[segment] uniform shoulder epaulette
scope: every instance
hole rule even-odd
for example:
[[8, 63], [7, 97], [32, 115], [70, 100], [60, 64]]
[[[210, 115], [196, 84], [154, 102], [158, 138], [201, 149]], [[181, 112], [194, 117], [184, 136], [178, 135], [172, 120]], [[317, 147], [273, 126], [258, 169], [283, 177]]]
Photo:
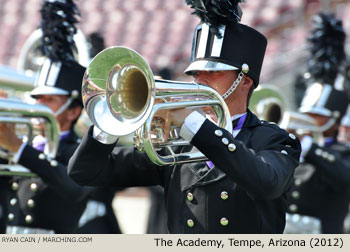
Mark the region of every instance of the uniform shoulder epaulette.
[[274, 122], [266, 121], [264, 120], [260, 120], [261, 124], [261, 125], [268, 126], [281, 131], [286, 131], [282, 129]]
[[296, 140], [296, 136], [294, 134], [290, 133], [283, 129], [279, 127], [279, 125], [273, 122], [265, 121], [266, 120], [261, 120], [261, 125], [266, 126], [275, 130], [285, 135], [294, 140]]

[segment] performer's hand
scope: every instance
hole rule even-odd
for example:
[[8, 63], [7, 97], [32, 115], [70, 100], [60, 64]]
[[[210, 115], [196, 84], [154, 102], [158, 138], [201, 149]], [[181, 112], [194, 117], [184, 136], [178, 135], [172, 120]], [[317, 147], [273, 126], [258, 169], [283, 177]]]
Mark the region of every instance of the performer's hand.
[[218, 122], [218, 118], [217, 118], [216, 114], [211, 106], [206, 106], [208, 107], [203, 107], [202, 110], [205, 115], [206, 118], [211, 120], [212, 121], [216, 123]]
[[0, 123], [0, 147], [11, 152], [12, 152], [16, 153], [20, 147], [22, 143], [22, 142], [17, 136], [15, 132], [15, 125], [12, 123]]
[[[22, 143], [22, 142], [17, 136], [15, 133], [15, 125], [12, 123], [0, 123], [0, 147], [11, 152], [17, 152], [20, 147]], [[4, 90], [0, 89], [0, 98], [8, 98], [8, 95]]]
[[189, 109], [184, 108], [182, 109], [177, 109], [171, 110], [169, 111], [169, 115], [170, 115], [168, 120], [169, 120], [171, 125], [176, 126], [180, 128], [183, 124], [186, 117], [193, 112], [193, 111]]
[[8, 98], [8, 96], [7, 92], [3, 91], [5, 90], [0, 89], [0, 98]]
[[184, 108], [182, 109], [164, 110], [160, 110], [156, 113], [155, 117], [158, 118], [158, 124], [159, 124], [160, 121], [162, 125], [157, 125], [163, 128], [165, 141], [167, 141], [168, 140], [171, 128], [175, 126], [176, 127], [180, 128], [183, 124], [185, 119], [192, 111], [189, 109]]

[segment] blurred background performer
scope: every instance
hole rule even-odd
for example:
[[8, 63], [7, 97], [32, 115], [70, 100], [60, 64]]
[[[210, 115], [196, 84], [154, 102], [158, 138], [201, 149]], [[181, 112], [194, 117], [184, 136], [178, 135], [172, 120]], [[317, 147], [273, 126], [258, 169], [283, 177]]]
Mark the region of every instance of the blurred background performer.
[[346, 113], [343, 117], [340, 124], [339, 128], [339, 132], [337, 138], [338, 141], [344, 144], [348, 147], [350, 148], [350, 105], [349, 105]]
[[[302, 156], [304, 163], [296, 169], [295, 187], [291, 194], [291, 201], [289, 207], [289, 212], [300, 214], [289, 217], [299, 223], [305, 222], [310, 230], [299, 230], [291, 231], [286, 228], [286, 232], [343, 233], [344, 219], [348, 210], [350, 193], [350, 153], [348, 148], [337, 141], [337, 137], [340, 121], [345, 114], [349, 101], [345, 91], [345, 82], [343, 67], [345, 56], [344, 46], [345, 36], [341, 20], [335, 18], [333, 14], [320, 13], [313, 18], [314, 29], [309, 40], [311, 44], [311, 56], [308, 62], [308, 69], [313, 83], [307, 89], [299, 110], [300, 112], [309, 116], [315, 120], [314, 131], [300, 136], [302, 147]], [[321, 230], [318, 230], [317, 220], [320, 220]], [[311, 218], [306, 216], [316, 217]]]
[[133, 148], [115, 148], [116, 137], [104, 133], [92, 126], [68, 164], [70, 175], [79, 184], [121, 186], [139, 186], [162, 185], [165, 189], [165, 196], [169, 233], [282, 233], [285, 225], [286, 193], [291, 184], [294, 170], [299, 163], [300, 145], [295, 136], [267, 122], [262, 122], [247, 109], [251, 92], [259, 83], [259, 78], [267, 42], [265, 37], [257, 31], [239, 23], [241, 12], [238, 6], [239, 1], [186, 1], [203, 21], [195, 28], [192, 61], [186, 72], [193, 75], [196, 81], [216, 89], [219, 94], [225, 98], [235, 125], [233, 132], [229, 132], [204, 117], [198, 112], [191, 113], [186, 109], [179, 109], [172, 113], [175, 117], [166, 118], [174, 121], [172, 125], [181, 127], [181, 136], [188, 140], [212, 161], [180, 165], [160, 167], [150, 162], [147, 156]]
[[7, 233], [76, 233], [79, 219], [84, 210], [89, 190], [78, 185], [67, 175], [67, 163], [79, 143], [77, 135], [73, 132], [73, 127], [82, 110], [81, 91], [81, 82], [85, 69], [73, 59], [73, 48], [74, 44], [73, 36], [76, 32], [75, 25], [77, 21], [78, 9], [72, 0], [61, 1], [54, 1], [50, 0], [43, 3], [41, 11], [42, 18], [41, 27], [43, 33], [42, 40], [42, 49], [46, 59], [40, 70], [35, 89], [31, 91], [31, 96], [36, 99], [37, 103], [46, 105], [53, 111], [60, 128], [60, 140], [57, 154], [55, 160], [48, 160], [43, 151], [45, 143], [45, 136], [38, 136], [33, 141], [33, 146], [29, 146], [18, 139], [13, 128], [1, 123], [0, 147], [15, 153], [12, 161], [26, 167], [39, 176], [34, 178], [14, 177], [10, 187]]
[[[121, 232], [118, 222], [113, 209], [112, 204], [117, 188], [111, 187], [97, 187], [92, 189], [92, 191], [89, 195], [89, 199], [85, 210], [82, 216], [79, 221], [79, 227], [76, 233], [85, 234], [120, 234]], [[92, 58], [105, 48], [104, 39], [101, 34], [97, 32], [92, 32], [87, 38], [89, 46], [89, 50], [90, 58]]]
[[[343, 117], [340, 124], [338, 137], [338, 141], [345, 144], [350, 148], [350, 104], [347, 109], [346, 113]], [[349, 98], [350, 96], [350, 62], [347, 62], [346, 65], [344, 77], [345, 79], [345, 91], [347, 94]]]

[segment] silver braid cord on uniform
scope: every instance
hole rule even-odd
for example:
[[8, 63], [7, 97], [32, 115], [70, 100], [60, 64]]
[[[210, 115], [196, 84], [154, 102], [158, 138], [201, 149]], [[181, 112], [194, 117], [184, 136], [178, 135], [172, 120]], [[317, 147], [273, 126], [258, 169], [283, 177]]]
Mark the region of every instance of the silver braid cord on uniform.
[[224, 100], [228, 98], [234, 91], [242, 80], [244, 76], [244, 74], [242, 70], [238, 75], [236, 79], [231, 86], [222, 96]]

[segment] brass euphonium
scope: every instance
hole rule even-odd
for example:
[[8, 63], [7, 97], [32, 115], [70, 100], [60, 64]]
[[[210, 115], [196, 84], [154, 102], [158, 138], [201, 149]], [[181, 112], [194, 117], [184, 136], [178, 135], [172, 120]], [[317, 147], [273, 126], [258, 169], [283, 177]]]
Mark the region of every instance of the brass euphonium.
[[281, 123], [283, 116], [286, 110], [286, 104], [285, 99], [281, 93], [279, 89], [271, 85], [265, 84], [260, 84], [254, 91], [250, 100], [249, 109], [255, 113], [259, 119], [279, 124]]
[[[172, 147], [190, 144], [186, 141], [175, 137], [171, 139], [165, 140], [162, 125], [157, 122], [156, 113], [161, 110], [168, 110], [189, 107], [193, 108], [204, 107], [212, 107], [218, 119], [218, 125], [232, 132], [232, 126], [231, 117], [226, 104], [220, 95], [213, 89], [198, 83], [179, 82], [166, 80], [155, 80], [149, 65], [142, 56], [133, 50], [125, 47], [112, 47], [104, 50], [94, 57], [90, 63], [85, 73], [82, 88], [83, 102], [87, 113], [93, 124], [106, 133], [117, 136], [123, 136], [134, 132], [135, 147], [146, 152], [151, 161], [158, 165], [171, 165], [206, 160], [205, 156], [197, 150], [185, 153], [175, 154]], [[166, 148], [171, 154], [164, 156], [157, 152], [157, 148]], [[176, 136], [176, 128], [174, 131]]]

